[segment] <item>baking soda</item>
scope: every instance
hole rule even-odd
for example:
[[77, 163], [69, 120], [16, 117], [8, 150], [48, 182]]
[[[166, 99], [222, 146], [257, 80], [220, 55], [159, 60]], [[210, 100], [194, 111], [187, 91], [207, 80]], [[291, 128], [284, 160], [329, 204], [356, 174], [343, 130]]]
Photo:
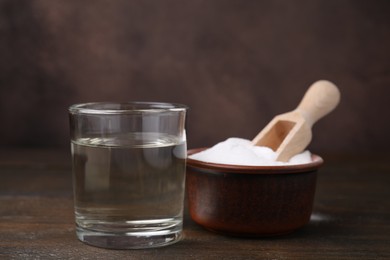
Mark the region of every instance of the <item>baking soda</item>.
[[188, 157], [192, 159], [212, 163], [235, 165], [252, 166], [266, 166], [289, 165], [306, 164], [312, 162], [310, 151], [305, 151], [292, 157], [288, 162], [284, 162], [276, 161], [277, 154], [271, 149], [267, 147], [258, 146], [254, 146], [250, 140], [239, 138], [231, 138], [219, 143], [208, 149], [190, 156]]

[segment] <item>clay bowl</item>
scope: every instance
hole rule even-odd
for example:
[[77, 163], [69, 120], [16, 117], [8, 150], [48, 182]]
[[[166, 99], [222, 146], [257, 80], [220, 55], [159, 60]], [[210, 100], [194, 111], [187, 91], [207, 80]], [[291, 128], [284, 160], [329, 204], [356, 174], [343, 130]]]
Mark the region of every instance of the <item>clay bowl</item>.
[[[187, 172], [186, 181], [189, 204], [189, 209], [191, 217], [194, 221], [209, 230], [226, 235], [253, 237], [285, 235], [300, 228], [309, 222], [312, 210], [316, 186], [317, 170], [323, 163], [322, 158], [314, 154], [311, 163], [291, 166], [242, 166], [208, 163], [191, 159], [187, 159]], [[188, 150], [188, 155], [198, 153], [206, 148]]]

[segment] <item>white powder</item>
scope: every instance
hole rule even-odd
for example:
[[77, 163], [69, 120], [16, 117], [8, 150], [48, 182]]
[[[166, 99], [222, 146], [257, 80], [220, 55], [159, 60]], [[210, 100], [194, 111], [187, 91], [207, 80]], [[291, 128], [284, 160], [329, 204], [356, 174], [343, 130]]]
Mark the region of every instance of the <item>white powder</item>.
[[292, 157], [288, 162], [282, 162], [276, 161], [276, 153], [271, 149], [267, 147], [255, 146], [248, 140], [240, 138], [230, 138], [225, 141], [221, 142], [210, 148], [198, 153], [189, 156], [189, 158], [196, 160], [212, 163], [236, 165], [257, 166], [287, 165], [305, 164], [311, 162], [311, 154], [309, 151], [305, 151]]

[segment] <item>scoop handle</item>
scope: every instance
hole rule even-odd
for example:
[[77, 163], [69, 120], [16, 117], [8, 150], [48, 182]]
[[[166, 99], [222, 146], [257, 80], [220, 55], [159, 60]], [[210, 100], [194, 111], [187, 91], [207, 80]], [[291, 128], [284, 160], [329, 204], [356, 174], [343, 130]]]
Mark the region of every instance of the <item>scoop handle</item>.
[[304, 96], [296, 110], [302, 114], [308, 124], [312, 126], [313, 124], [336, 108], [340, 100], [340, 91], [332, 82], [324, 80], [320, 80], [312, 84], [307, 91]]

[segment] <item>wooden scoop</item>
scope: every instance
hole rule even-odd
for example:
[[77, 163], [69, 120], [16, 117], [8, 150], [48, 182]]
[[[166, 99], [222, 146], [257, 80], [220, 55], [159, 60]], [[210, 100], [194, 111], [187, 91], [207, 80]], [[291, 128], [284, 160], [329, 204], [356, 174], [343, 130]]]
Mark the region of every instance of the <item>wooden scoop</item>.
[[312, 84], [305, 94], [298, 107], [293, 111], [276, 116], [252, 141], [253, 144], [259, 146], [266, 146], [274, 150], [277, 154], [276, 160], [284, 162], [288, 161], [293, 156], [303, 151], [308, 145], [312, 138], [312, 133], [311, 129], [314, 123], [332, 111], [338, 104], [340, 100], [340, 93], [338, 89], [332, 82], [321, 80]]

